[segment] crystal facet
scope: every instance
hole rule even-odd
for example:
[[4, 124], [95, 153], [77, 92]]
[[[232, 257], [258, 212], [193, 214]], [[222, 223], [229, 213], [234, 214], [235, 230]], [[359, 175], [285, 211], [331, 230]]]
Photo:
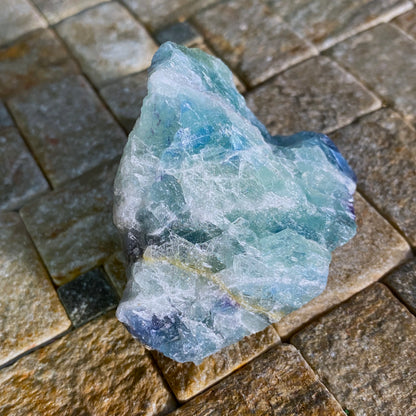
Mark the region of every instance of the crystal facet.
[[303, 132], [290, 136], [271, 136], [248, 108], [234, 86], [231, 73], [221, 61], [196, 49], [189, 49], [167, 42], [155, 53], [149, 73], [148, 94], [144, 101], [140, 117], [129, 137], [115, 182], [115, 222], [123, 237], [130, 262], [128, 286], [116, 314], [133, 334], [145, 344], [180, 362], [191, 361], [198, 363], [205, 357], [278, 320], [320, 294], [325, 287], [332, 250], [346, 242], [354, 235], [356, 229], [352, 201], [355, 185], [355, 176], [333, 143], [323, 134]]

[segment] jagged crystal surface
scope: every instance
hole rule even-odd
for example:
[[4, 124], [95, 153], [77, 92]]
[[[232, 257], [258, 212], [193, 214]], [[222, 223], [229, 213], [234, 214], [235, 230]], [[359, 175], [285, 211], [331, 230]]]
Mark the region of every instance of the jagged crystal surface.
[[144, 101], [140, 117], [129, 137], [115, 182], [115, 222], [123, 236], [129, 260], [129, 281], [116, 315], [137, 338], [147, 345], [180, 362], [189, 361], [199, 362], [205, 357], [277, 321], [321, 293], [325, 287], [332, 250], [346, 242], [354, 235], [356, 229], [352, 198], [355, 188], [355, 176], [332, 142], [323, 134], [303, 132], [290, 136], [271, 136], [248, 108], [233, 84], [231, 72], [221, 61], [196, 49], [190, 49], [167, 42], [155, 53], [149, 73], [148, 94]]

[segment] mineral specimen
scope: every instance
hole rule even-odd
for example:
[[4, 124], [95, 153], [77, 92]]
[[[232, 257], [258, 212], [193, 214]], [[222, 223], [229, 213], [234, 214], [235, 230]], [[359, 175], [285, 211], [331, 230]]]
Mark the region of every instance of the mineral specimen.
[[138, 339], [148, 346], [180, 362], [191, 361], [198, 363], [205, 357], [263, 328], [301, 306], [322, 292], [325, 287], [332, 250], [349, 240], [356, 233], [352, 200], [355, 187], [355, 176], [332, 142], [321, 133], [303, 132], [290, 136], [271, 136], [248, 108], [232, 82], [232, 74], [221, 61], [196, 49], [189, 49], [167, 42], [155, 53], [149, 73], [148, 94], [144, 101], [139, 119], [129, 137], [115, 182], [115, 222], [123, 237], [130, 262], [128, 284], [116, 315]]

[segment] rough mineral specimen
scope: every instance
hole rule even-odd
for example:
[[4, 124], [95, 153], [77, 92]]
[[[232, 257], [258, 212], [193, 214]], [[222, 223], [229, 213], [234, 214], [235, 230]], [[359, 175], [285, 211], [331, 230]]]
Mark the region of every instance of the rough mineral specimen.
[[325, 288], [331, 251], [351, 238], [356, 233], [352, 200], [355, 187], [355, 176], [332, 142], [321, 133], [303, 132], [288, 137], [280, 136], [272, 137], [247, 107], [243, 98], [233, 85], [231, 72], [221, 61], [196, 49], [189, 49], [167, 42], [155, 54], [149, 73], [148, 94], [144, 101], [140, 117], [129, 137], [121, 162], [115, 184], [115, 223], [123, 235], [130, 262], [128, 285], [116, 315], [140, 341], [176, 360], [196, 362], [247, 335], [261, 330], [320, 294]]

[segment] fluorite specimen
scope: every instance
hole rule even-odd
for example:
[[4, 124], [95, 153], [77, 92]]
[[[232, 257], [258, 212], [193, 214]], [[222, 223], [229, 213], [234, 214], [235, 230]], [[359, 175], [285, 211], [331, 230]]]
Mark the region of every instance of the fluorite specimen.
[[355, 187], [355, 176], [333, 143], [323, 134], [303, 132], [290, 136], [271, 136], [248, 108], [233, 84], [231, 72], [221, 61], [196, 49], [189, 49], [167, 42], [155, 53], [149, 73], [148, 94], [144, 101], [140, 118], [128, 138], [115, 183], [115, 222], [122, 234], [130, 262], [128, 284], [116, 315], [139, 340], [175, 360], [200, 362], [203, 358], [277, 321], [321, 293], [325, 287], [332, 250], [349, 240], [356, 232], [352, 200]]

